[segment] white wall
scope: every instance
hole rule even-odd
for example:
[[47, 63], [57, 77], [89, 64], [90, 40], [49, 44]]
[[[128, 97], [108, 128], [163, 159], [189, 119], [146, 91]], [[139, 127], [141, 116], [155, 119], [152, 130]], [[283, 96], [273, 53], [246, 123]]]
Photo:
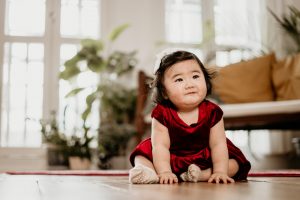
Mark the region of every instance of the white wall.
[[[266, 12], [264, 18], [264, 24], [263, 28], [265, 28], [264, 32], [263, 30], [264, 45], [268, 48], [272, 50], [276, 53], [277, 58], [281, 59], [283, 58], [288, 54], [287, 49], [290, 49], [292, 52], [295, 47], [296, 47], [294, 43], [290, 38], [286, 36], [286, 34], [275, 19], [274, 18], [269, 12]], [[265, 8], [262, 9], [265, 9], [270, 8], [275, 14], [281, 18], [281, 16], [289, 11], [288, 6], [292, 5], [300, 9], [300, 1], [298, 0], [265, 0]]]
[[105, 36], [114, 28], [125, 23], [130, 23], [130, 28], [124, 32], [124, 33], [115, 43], [114, 47], [121, 50], [138, 50], [138, 56], [139, 61], [138, 68], [142, 69], [151, 74], [156, 55], [158, 51], [156, 43], [164, 39], [164, 0], [102, 0], [102, 35]]

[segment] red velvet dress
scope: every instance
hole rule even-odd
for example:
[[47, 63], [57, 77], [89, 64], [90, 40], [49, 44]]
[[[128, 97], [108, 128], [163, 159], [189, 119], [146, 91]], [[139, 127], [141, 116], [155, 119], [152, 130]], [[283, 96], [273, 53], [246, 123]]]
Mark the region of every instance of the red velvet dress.
[[[168, 128], [170, 139], [170, 162], [173, 173], [179, 175], [187, 170], [188, 166], [191, 164], [195, 164], [203, 170], [208, 168], [212, 168], [211, 152], [209, 146], [209, 139], [210, 129], [223, 117], [223, 112], [219, 106], [205, 99], [199, 106], [198, 122], [194, 124], [188, 125], [179, 117], [175, 108], [171, 105], [157, 105], [152, 112], [151, 116], [158, 120], [163, 125]], [[233, 178], [236, 180], [245, 180], [251, 167], [250, 163], [239, 149], [227, 138], [227, 142], [229, 157], [235, 159], [239, 165], [239, 170]], [[140, 143], [133, 151], [130, 157], [131, 164], [134, 166], [134, 157], [137, 155], [141, 155], [152, 161], [152, 151], [151, 138], [148, 138]]]

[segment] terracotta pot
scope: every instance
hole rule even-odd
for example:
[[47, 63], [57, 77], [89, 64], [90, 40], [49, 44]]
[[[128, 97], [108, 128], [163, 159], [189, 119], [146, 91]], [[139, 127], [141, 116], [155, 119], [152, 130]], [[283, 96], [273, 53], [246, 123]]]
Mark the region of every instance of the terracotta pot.
[[90, 169], [91, 165], [91, 161], [90, 160], [86, 158], [81, 158], [76, 156], [74, 156], [69, 157], [69, 166], [71, 170], [85, 170]]

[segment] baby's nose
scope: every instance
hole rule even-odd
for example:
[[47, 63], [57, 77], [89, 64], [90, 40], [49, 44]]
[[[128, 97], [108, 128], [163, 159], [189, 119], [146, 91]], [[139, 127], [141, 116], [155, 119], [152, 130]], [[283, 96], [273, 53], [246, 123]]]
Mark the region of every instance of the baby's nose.
[[193, 82], [189, 80], [187, 80], [185, 84], [185, 88], [190, 88], [194, 86]]

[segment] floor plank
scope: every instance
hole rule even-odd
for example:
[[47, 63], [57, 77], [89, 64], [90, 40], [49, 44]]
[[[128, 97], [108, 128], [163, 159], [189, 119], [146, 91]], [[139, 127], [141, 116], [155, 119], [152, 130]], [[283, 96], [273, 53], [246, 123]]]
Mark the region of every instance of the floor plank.
[[197, 199], [239, 200], [258, 199], [271, 200], [287, 199], [291, 200], [295, 199], [299, 199], [300, 178], [282, 177], [274, 177], [270, 178], [258, 177], [252, 177], [246, 182], [239, 182], [232, 184], [227, 184], [191, 183], [182, 183], [170, 185], [162, 185], [158, 184], [146, 185], [133, 185], [128, 183], [128, 177], [90, 176], [45, 176], [23, 175], [12, 175], [0, 174], [0, 199], [4, 200], [27, 199], [34, 200], [38, 199], [47, 200], [53, 199], [58, 200], [68, 200], [66, 199], [79, 200], [85, 199], [94, 200], [113, 200], [126, 199], [134, 200], [147, 199], [179, 200], [186, 199], [190, 200]]

